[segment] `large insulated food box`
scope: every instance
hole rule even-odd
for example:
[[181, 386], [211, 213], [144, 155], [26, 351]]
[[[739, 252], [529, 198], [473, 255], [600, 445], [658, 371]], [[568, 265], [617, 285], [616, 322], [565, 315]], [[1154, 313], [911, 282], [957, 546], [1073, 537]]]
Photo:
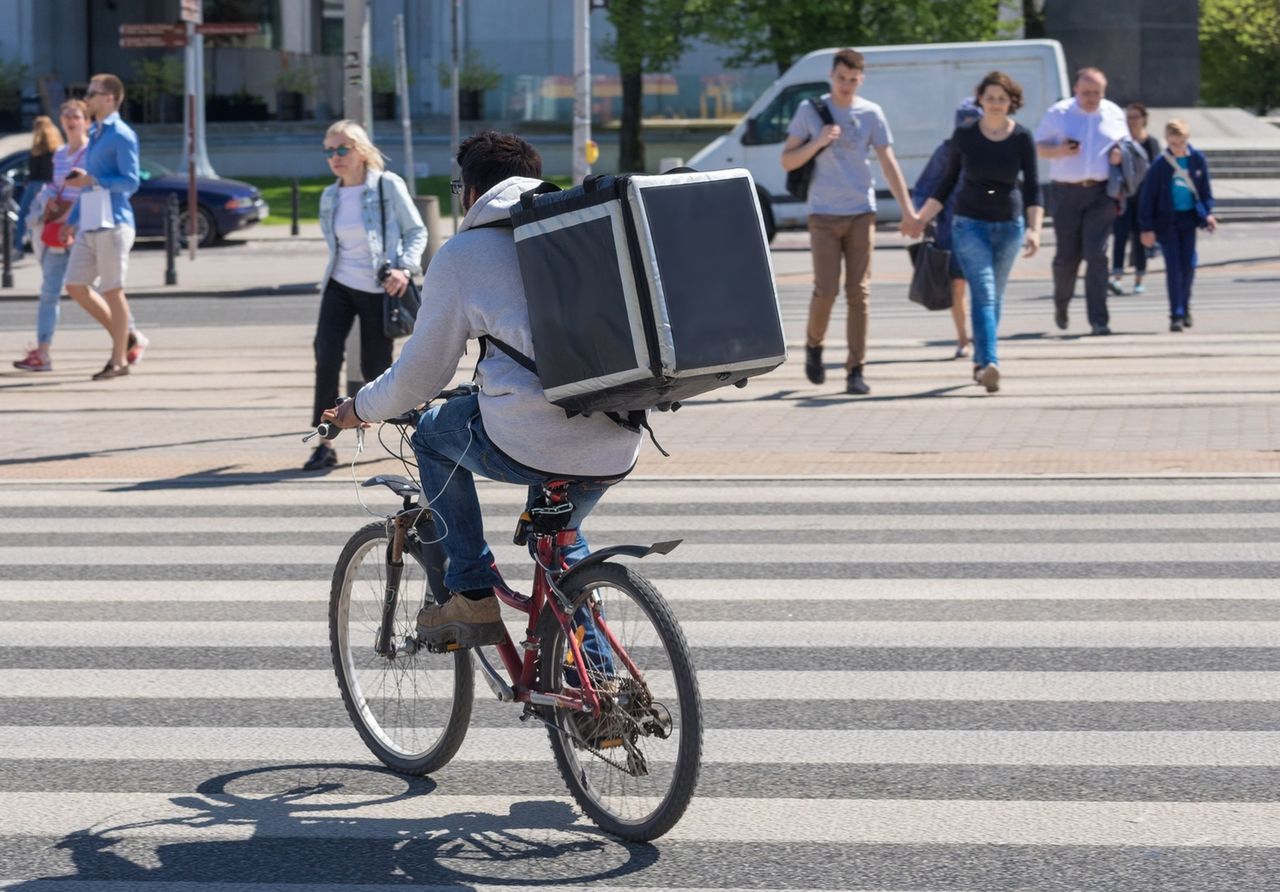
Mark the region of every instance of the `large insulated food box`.
[[529, 312], [537, 369], [547, 400], [572, 412], [629, 411], [663, 406], [770, 371], [785, 361], [786, 351], [768, 244], [754, 183], [746, 170], [733, 170], [590, 178], [579, 187], [549, 194], [526, 194], [511, 216]]

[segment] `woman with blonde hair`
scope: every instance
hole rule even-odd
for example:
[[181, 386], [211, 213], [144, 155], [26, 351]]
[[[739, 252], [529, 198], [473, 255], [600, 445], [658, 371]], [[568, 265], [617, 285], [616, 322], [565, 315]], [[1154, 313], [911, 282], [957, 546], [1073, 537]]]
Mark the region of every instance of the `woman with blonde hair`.
[[[329, 260], [321, 284], [322, 295], [314, 344], [316, 364], [312, 425], [319, 425], [322, 412], [336, 403], [347, 335], [356, 319], [360, 320], [361, 371], [365, 381], [373, 381], [392, 364], [393, 340], [383, 331], [383, 294], [399, 299], [408, 286], [412, 275], [421, 273], [420, 262], [427, 240], [426, 230], [402, 178], [386, 170], [384, 158], [362, 126], [350, 120], [340, 120], [328, 127], [322, 147], [336, 181], [325, 189], [320, 199], [319, 220], [329, 251]], [[304, 465], [304, 470], [320, 470], [337, 465], [336, 451], [325, 442], [318, 446]]]
[[[63, 138], [50, 117], [42, 115], [36, 117], [33, 122], [33, 138], [30, 159], [28, 163], [28, 174], [20, 201], [19, 214], [19, 244], [25, 241], [25, 220], [36, 195], [54, 178], [53, 163], [54, 152], [63, 144]], [[31, 239], [33, 247], [37, 236], [32, 232]]]
[[23, 197], [32, 196], [30, 216], [23, 216], [21, 226], [31, 220], [32, 244], [43, 275], [37, 315], [37, 341], [24, 358], [13, 363], [14, 367], [28, 371], [51, 371], [53, 366], [49, 351], [60, 313], [60, 303], [69, 257], [69, 245], [60, 241], [60, 227], [66, 220], [82, 189], [65, 182], [68, 171], [82, 164], [88, 145], [89, 111], [83, 100], [73, 99], [63, 103], [60, 109], [60, 122], [67, 136], [65, 145], [55, 129], [56, 146], [51, 155], [49, 180], [38, 191], [30, 181]]

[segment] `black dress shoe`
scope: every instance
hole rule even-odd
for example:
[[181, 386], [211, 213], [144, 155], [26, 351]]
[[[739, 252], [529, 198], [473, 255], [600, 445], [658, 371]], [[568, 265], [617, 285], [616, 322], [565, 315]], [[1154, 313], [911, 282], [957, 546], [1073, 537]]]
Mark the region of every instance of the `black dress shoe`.
[[1173, 315], [1170, 320], [1170, 326], [1169, 330], [1172, 332], [1179, 332], [1183, 331], [1183, 323], [1181, 318]]
[[338, 462], [336, 451], [330, 446], [323, 444], [315, 448], [312, 455], [303, 466], [303, 471], [313, 471], [326, 469], [336, 466]]
[[825, 380], [825, 370], [822, 363], [822, 346], [806, 346], [805, 372], [808, 379], [812, 384], [819, 385], [823, 384]]
[[1112, 334], [1112, 333], [1108, 325], [1093, 325], [1090, 333], [1095, 336], [1103, 336]]
[[853, 395], [866, 395], [870, 393], [870, 389], [863, 378], [861, 367], [856, 367], [847, 375], [846, 393]]
[[1055, 305], [1055, 323], [1060, 330], [1067, 330], [1069, 323], [1068, 310], [1066, 304]]
[[1189, 311], [1181, 317], [1181, 321], [1184, 328], [1192, 328], [1192, 319]]

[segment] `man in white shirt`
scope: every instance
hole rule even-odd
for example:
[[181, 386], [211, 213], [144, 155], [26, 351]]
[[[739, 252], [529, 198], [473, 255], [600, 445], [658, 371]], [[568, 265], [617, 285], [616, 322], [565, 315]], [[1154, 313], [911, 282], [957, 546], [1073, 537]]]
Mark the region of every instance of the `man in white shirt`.
[[1093, 335], [1110, 335], [1107, 305], [1107, 245], [1117, 211], [1115, 201], [1107, 196], [1106, 187], [1111, 164], [1120, 162], [1117, 144], [1128, 135], [1124, 112], [1119, 106], [1105, 99], [1106, 77], [1098, 68], [1079, 69], [1072, 98], [1055, 103], [1044, 115], [1035, 133], [1039, 156], [1049, 160], [1052, 185], [1052, 214], [1057, 246], [1053, 263], [1055, 320], [1059, 330], [1068, 327], [1068, 305], [1073, 296], [1080, 263], [1086, 261], [1085, 292], [1088, 316]]

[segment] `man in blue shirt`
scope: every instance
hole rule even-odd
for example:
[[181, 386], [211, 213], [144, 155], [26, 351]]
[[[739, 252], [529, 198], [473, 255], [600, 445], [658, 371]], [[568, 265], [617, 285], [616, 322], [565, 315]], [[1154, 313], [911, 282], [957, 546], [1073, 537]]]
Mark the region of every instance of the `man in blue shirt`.
[[[139, 188], [140, 178], [138, 136], [122, 119], [117, 111], [124, 100], [124, 86], [119, 78], [111, 74], [99, 74], [92, 77], [84, 99], [96, 124], [92, 129], [83, 165], [68, 172], [66, 182], [83, 190], [65, 225], [75, 233], [66, 276], [67, 292], [108, 331], [112, 339], [112, 359], [92, 378], [102, 380], [129, 374], [129, 365], [139, 360], [148, 342], [140, 332], [131, 331], [131, 315], [124, 289], [128, 257], [135, 238], [135, 221], [128, 197]], [[93, 289], [96, 280], [101, 294]]]

